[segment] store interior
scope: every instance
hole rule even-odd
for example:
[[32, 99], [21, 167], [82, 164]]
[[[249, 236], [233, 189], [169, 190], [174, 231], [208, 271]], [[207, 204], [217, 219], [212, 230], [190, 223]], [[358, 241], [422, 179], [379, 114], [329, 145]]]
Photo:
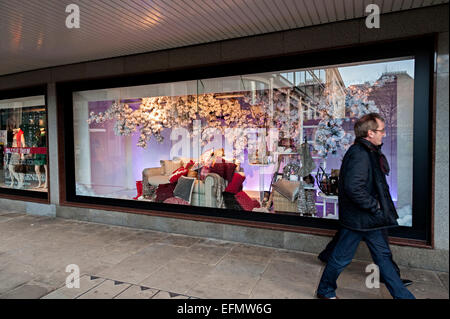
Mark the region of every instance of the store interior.
[[373, 112], [381, 113], [386, 120], [387, 133], [382, 149], [391, 164], [391, 173], [387, 178], [403, 225], [410, 226], [412, 191], [412, 103], [414, 83], [414, 59], [406, 59], [391, 61], [373, 61], [364, 64], [305, 69], [131, 87], [74, 92], [74, 131], [76, 195], [155, 202], [173, 205], [186, 205], [237, 210], [247, 212], [296, 215], [305, 217], [338, 219], [338, 183], [340, 163], [345, 152], [354, 141], [353, 124], [360, 116]]

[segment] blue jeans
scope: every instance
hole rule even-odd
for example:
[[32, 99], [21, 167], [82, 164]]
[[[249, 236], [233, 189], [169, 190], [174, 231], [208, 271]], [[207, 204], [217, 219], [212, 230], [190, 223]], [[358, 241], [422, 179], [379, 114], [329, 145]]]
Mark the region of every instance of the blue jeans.
[[330, 298], [336, 296], [335, 291], [337, 287], [336, 282], [338, 277], [347, 265], [351, 263], [352, 259], [361, 240], [365, 241], [368, 247], [374, 262], [379, 268], [380, 272], [380, 277], [383, 277], [387, 288], [391, 294], [395, 299], [416, 299], [404, 285], [397, 272], [392, 262], [392, 256], [389, 245], [383, 236], [383, 230], [365, 231], [355, 231], [344, 228], [342, 228], [336, 245], [330, 257], [322, 275], [317, 292], [319, 294], [325, 297]]

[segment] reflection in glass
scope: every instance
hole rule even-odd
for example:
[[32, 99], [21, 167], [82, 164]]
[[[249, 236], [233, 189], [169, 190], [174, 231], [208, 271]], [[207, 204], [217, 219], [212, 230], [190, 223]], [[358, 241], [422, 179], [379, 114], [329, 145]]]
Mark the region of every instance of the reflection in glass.
[[31, 97], [3, 100], [0, 101], [0, 153], [1, 157], [0, 182], [0, 187], [18, 189], [46, 192], [48, 191], [47, 141], [46, 136], [46, 109], [44, 96]]
[[412, 207], [412, 156], [414, 59], [406, 59], [309, 69], [301, 69], [134, 87], [78, 92], [74, 93], [74, 115], [77, 195], [118, 198], [187, 205], [232, 209], [262, 213], [289, 214], [319, 218], [338, 219], [337, 188], [327, 188], [327, 182], [337, 177], [343, 155], [354, 140], [353, 127], [355, 121], [364, 114], [378, 111], [386, 120], [386, 136], [383, 148], [392, 168], [388, 182], [403, 225], [411, 225]]

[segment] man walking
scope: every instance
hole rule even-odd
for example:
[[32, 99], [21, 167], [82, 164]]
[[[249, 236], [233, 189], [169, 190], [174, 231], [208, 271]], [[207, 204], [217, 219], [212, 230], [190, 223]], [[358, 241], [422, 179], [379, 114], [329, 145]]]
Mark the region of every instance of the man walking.
[[[318, 259], [325, 263], [327, 263], [331, 254], [335, 247], [340, 235], [340, 230], [338, 230], [335, 234], [331, 241], [327, 244], [326, 248], [318, 255]], [[401, 279], [405, 287], [409, 286], [413, 283], [411, 280], [402, 278], [403, 279]], [[391, 260], [396, 271], [401, 278], [400, 272], [400, 270], [398, 266], [392, 258], [392, 256], [391, 255]], [[388, 234], [387, 229], [383, 229], [383, 236], [386, 242], [388, 243]], [[381, 283], [385, 283], [383, 278], [381, 277], [380, 276], [380, 281]]]
[[354, 129], [356, 138], [355, 142], [346, 153], [341, 166], [339, 180], [339, 220], [342, 227], [339, 233], [339, 237], [322, 275], [317, 292], [317, 297], [323, 299], [335, 299], [336, 282], [339, 275], [351, 261], [361, 240], [366, 242], [373, 260], [378, 266], [387, 288], [393, 297], [397, 299], [414, 299], [414, 297], [404, 285], [397, 272], [392, 260], [392, 255], [385, 234], [386, 228], [398, 226], [397, 220], [398, 216], [389, 192], [389, 188], [385, 176], [389, 171], [389, 166], [385, 157], [381, 152], [382, 139], [386, 135], [384, 119], [378, 113], [371, 113], [360, 118], [356, 123]]

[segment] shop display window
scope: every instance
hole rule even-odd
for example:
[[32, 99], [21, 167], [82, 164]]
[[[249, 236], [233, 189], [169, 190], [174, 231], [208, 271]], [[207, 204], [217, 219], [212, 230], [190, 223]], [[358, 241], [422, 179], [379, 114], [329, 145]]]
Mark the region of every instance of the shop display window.
[[[353, 125], [358, 118], [367, 113], [378, 112], [386, 121], [386, 135], [382, 149], [390, 164], [391, 170], [387, 178], [391, 193], [400, 217], [399, 225], [412, 226], [414, 101], [415, 57], [404, 58], [309, 68], [186, 81], [73, 92], [73, 119], [75, 174], [75, 196], [99, 197], [159, 204], [205, 207], [217, 210], [231, 210], [254, 214], [287, 215], [323, 219], [338, 219], [337, 186], [340, 165], [345, 152], [354, 140]], [[14, 126], [35, 124], [39, 133], [44, 120], [35, 109], [45, 113], [45, 106], [21, 108], [20, 119]], [[31, 153], [28, 171], [32, 173], [43, 166], [40, 153]], [[44, 147], [41, 142], [32, 140], [35, 132], [24, 131], [25, 147]], [[2, 130], [6, 130], [6, 117], [18, 114], [2, 107]], [[35, 178], [20, 186], [41, 190]], [[41, 174], [40, 184], [46, 183], [45, 175]]]
[[39, 96], [33, 96], [0, 100], [0, 175], [0, 188], [3, 193], [24, 194], [15, 192], [26, 191], [36, 193], [48, 193], [48, 160], [47, 137], [47, 109], [44, 95]]

